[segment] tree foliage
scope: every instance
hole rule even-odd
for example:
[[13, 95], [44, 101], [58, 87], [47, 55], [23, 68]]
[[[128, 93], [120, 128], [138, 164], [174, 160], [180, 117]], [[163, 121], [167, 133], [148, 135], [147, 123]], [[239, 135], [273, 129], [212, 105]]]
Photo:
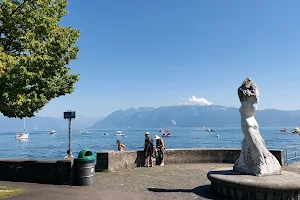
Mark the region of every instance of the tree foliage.
[[36, 111], [41, 110], [51, 99], [73, 92], [74, 88], [74, 84], [78, 81], [78, 74], [70, 74], [70, 70], [67, 66], [71, 60], [76, 59], [79, 49], [75, 44], [79, 36], [79, 31], [71, 27], [63, 27], [57, 23], [66, 15], [67, 0], [0, 0], [0, 112], [9, 117], [15, 117], [19, 118], [28, 117], [32, 117]]

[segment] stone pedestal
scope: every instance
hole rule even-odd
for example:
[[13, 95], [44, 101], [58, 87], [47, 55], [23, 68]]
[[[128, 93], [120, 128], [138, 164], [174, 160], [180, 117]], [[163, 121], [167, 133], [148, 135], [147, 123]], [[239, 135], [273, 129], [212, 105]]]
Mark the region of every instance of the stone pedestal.
[[247, 175], [241, 174], [232, 170], [232, 168], [224, 168], [210, 171], [207, 176], [211, 182], [211, 186], [213, 191], [224, 199], [237, 200], [296, 200], [300, 199], [300, 175], [295, 173], [284, 171], [279, 175], [265, 176], [258, 177], [258, 176]]

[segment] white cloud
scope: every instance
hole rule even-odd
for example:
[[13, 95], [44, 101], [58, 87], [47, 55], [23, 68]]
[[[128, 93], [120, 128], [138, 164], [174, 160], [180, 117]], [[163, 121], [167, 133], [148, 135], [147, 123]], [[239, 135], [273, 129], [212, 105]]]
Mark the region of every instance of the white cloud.
[[201, 98], [197, 98], [197, 97], [193, 95], [192, 97], [188, 98], [188, 103], [187, 101], [186, 105], [199, 105], [203, 106], [208, 105], [212, 105], [213, 103], [204, 98], [200, 97]]

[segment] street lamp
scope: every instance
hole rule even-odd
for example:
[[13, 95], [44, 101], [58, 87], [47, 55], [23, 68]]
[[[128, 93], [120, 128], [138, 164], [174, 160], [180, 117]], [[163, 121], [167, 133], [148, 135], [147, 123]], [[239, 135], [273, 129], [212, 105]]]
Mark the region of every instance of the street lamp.
[[76, 116], [75, 111], [67, 110], [69, 111], [64, 112], [64, 119], [68, 119], [69, 124], [68, 139], [68, 149], [70, 152], [71, 153], [72, 153], [71, 148], [71, 120], [76, 118]]

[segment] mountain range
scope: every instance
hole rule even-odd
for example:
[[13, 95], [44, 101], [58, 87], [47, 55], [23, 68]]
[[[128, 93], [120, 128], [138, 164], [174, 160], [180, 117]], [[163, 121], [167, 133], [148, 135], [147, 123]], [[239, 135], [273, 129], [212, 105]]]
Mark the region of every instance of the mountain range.
[[[124, 110], [119, 110], [115, 111], [104, 118], [100, 117], [93, 117], [79, 116], [74, 120], [72, 122], [72, 129], [93, 128], [93, 129], [128, 128], [156, 128], [160, 127], [164, 128], [169, 127], [217, 127], [240, 126], [240, 116], [238, 108], [215, 105], [204, 106], [186, 105], [182, 105], [178, 106], [165, 106], [156, 108], [148, 107], [136, 108], [131, 108]], [[258, 110], [255, 116], [260, 126], [280, 126], [283, 128], [291, 126], [293, 127], [300, 126], [300, 110], [289, 111], [285, 110], [268, 109], [264, 110]], [[68, 127], [68, 121], [62, 118], [37, 116], [30, 118], [26, 118], [26, 128], [29, 130], [66, 130]], [[23, 120], [1, 116], [0, 117], [0, 129], [6, 130], [19, 131], [23, 129]]]
[[[131, 108], [124, 110], [117, 110], [106, 117], [96, 122], [92, 127], [93, 129], [112, 128], [143, 128], [166, 127], [199, 127], [206, 126], [204, 127], [233, 126], [240, 126], [240, 114], [238, 108], [215, 105], [204, 106], [186, 105], [182, 105], [180, 106], [165, 106], [157, 108], [148, 107], [144, 108]], [[291, 111], [271, 109], [264, 110], [258, 110], [255, 116], [260, 126], [300, 126], [300, 110]]]
[[[31, 130], [64, 130], [68, 129], [68, 122], [66, 119], [60, 118], [48, 117], [38, 116], [34, 116], [36, 117], [29, 118], [25, 118], [26, 129]], [[17, 131], [23, 130], [23, 125], [24, 121], [20, 119], [13, 118], [9, 118], [4, 116], [0, 116], [0, 129], [4, 130], [8, 130]], [[102, 117], [95, 117], [77, 116], [76, 119], [72, 120], [72, 129], [81, 129], [85, 127], [90, 127]]]

